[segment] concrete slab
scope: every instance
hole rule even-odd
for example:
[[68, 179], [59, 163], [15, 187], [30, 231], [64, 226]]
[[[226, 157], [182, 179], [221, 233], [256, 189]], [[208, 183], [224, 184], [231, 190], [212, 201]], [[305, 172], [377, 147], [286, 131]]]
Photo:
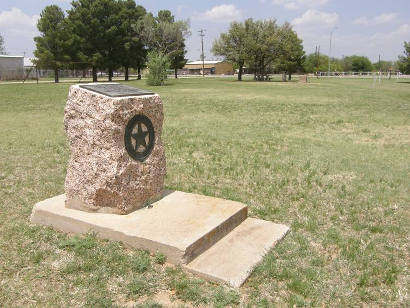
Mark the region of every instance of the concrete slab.
[[227, 283], [234, 287], [240, 287], [248, 277], [256, 264], [260, 262], [265, 254], [281, 239], [285, 236], [289, 229], [287, 226], [253, 218], [248, 218], [243, 222], [230, 233], [188, 264], [184, 266], [186, 269], [207, 279]]
[[176, 191], [170, 191], [160, 200], [152, 204], [152, 208], [143, 208], [126, 215], [122, 215], [102, 213], [90, 213], [65, 207], [65, 195], [61, 195], [39, 202], [34, 206], [31, 218], [32, 223], [47, 225], [59, 230], [72, 233], [86, 233], [90, 231], [96, 232], [99, 237], [109, 239], [121, 241], [133, 247], [146, 249], [154, 252], [159, 251], [165, 254], [168, 262], [176, 264], [187, 263], [217, 242], [247, 218], [247, 206], [241, 203], [227, 200]]

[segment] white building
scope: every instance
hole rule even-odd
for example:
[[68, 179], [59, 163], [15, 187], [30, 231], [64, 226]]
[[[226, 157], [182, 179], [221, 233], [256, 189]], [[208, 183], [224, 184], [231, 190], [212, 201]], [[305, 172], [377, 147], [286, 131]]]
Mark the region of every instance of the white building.
[[0, 80], [20, 80], [24, 79], [24, 58], [25, 57], [21, 56], [0, 55]]

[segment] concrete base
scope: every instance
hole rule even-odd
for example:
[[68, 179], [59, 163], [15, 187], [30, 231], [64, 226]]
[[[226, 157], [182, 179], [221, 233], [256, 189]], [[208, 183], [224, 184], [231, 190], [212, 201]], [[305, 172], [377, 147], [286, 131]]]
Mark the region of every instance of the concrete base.
[[65, 232], [78, 233], [96, 232], [97, 237], [120, 241], [133, 247], [145, 249], [154, 252], [163, 252], [167, 257], [167, 261], [174, 264], [185, 264], [186, 269], [210, 279], [228, 283], [235, 287], [239, 287], [246, 279], [254, 266], [273, 245], [287, 233], [288, 227], [257, 219], [247, 218], [247, 206], [238, 202], [176, 191], [168, 191], [162, 199], [152, 204], [152, 207], [140, 209], [126, 215], [85, 212], [65, 207], [65, 195], [60, 195], [40, 202], [35, 205], [31, 217], [31, 223], [46, 225]]
[[280, 240], [285, 236], [289, 229], [287, 226], [253, 218], [247, 218], [244, 222], [206, 251], [184, 267], [188, 270], [205, 278], [221, 282], [226, 282], [232, 286], [239, 287], [244, 283], [252, 271], [255, 265], [262, 261], [263, 256]]

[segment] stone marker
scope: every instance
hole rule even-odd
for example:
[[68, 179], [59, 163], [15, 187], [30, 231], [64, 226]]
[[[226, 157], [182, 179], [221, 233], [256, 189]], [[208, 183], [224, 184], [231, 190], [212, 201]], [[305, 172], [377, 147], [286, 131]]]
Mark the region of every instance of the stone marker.
[[307, 83], [307, 79], [308, 81], [307, 76], [308, 75], [300, 75], [299, 78], [299, 82], [303, 83]]
[[129, 213], [158, 199], [163, 191], [164, 179], [166, 173], [164, 148], [161, 140], [163, 117], [163, 106], [160, 97], [154, 93], [119, 84], [105, 84], [97, 84], [75, 85], [70, 88], [68, 99], [65, 110], [64, 124], [68, 139], [71, 154], [68, 166], [65, 184], [66, 202], [67, 207], [86, 211], [125, 214]]
[[65, 186], [65, 193], [36, 203], [32, 211], [31, 222], [49, 226], [61, 231], [83, 234], [91, 231], [96, 233], [98, 237], [120, 241], [131, 246], [165, 254], [169, 263], [183, 264], [185, 269], [209, 279], [225, 282], [237, 288], [244, 283], [254, 267], [262, 258], [290, 230], [287, 226], [253, 218], [247, 218], [247, 205], [238, 202], [176, 191], [164, 191], [165, 161], [164, 149], [161, 139], [163, 116], [161, 97], [148, 91], [117, 84], [110, 83], [77, 85], [71, 87], [65, 111], [64, 123], [68, 138], [71, 155], [68, 165]]

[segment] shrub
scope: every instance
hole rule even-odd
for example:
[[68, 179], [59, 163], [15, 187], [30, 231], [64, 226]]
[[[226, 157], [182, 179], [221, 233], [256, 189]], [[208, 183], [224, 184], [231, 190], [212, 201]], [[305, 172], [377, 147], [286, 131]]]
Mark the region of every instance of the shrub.
[[168, 57], [161, 52], [151, 51], [153, 52], [148, 53], [147, 60], [148, 73], [147, 77], [147, 81], [148, 85], [159, 86], [164, 84], [167, 77], [167, 71], [170, 67], [170, 63]]

